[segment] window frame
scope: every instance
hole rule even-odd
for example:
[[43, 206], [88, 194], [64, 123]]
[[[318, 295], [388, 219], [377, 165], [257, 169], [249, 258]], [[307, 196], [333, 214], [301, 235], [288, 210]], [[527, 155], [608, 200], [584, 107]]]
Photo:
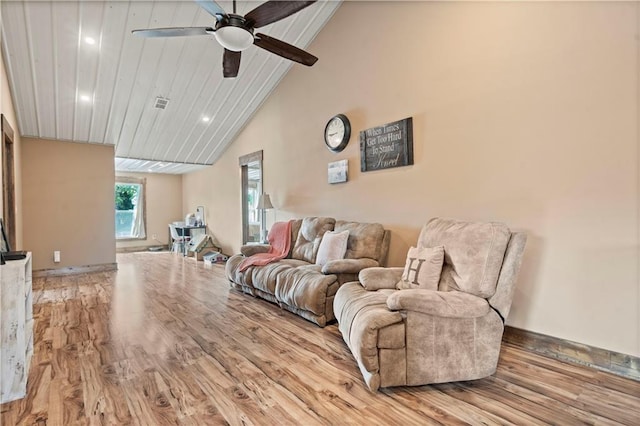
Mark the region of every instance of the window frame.
[[143, 200], [143, 209], [142, 213], [143, 217], [143, 228], [145, 236], [143, 237], [118, 237], [115, 233], [115, 228], [114, 231], [114, 235], [117, 242], [134, 241], [147, 240], [147, 224], [146, 205], [147, 201], [146, 192], [146, 178], [136, 178], [132, 177], [116, 176], [114, 184], [114, 215], [116, 211], [115, 206], [115, 186], [119, 184], [137, 184], [141, 185], [141, 188]]

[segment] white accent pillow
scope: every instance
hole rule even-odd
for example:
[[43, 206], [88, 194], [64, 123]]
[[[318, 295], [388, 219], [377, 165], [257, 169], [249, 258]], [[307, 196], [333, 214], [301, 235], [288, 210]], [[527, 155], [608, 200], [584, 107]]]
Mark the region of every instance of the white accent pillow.
[[437, 291], [444, 259], [444, 246], [439, 246], [431, 248], [421, 248], [411, 247], [408, 252], [404, 271], [401, 280], [397, 283], [396, 288], [401, 289], [419, 288]]
[[324, 265], [329, 261], [343, 259], [346, 252], [349, 234], [348, 230], [340, 232], [329, 231], [324, 234], [318, 249], [315, 263], [318, 265]]

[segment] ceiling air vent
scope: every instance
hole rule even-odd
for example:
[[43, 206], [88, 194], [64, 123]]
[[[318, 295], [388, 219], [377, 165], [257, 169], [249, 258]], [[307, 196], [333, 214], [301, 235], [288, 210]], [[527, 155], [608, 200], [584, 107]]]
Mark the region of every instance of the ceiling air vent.
[[168, 105], [169, 99], [167, 98], [161, 97], [157, 97], [155, 100], [154, 107], [160, 109], [166, 109], [167, 103]]

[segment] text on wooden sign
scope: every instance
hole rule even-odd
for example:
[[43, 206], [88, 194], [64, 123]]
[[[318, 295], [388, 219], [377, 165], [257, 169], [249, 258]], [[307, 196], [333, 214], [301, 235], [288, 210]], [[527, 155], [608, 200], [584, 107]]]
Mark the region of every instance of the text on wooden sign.
[[412, 116], [405, 119], [368, 129], [360, 132], [361, 171], [369, 171], [404, 166], [413, 164]]

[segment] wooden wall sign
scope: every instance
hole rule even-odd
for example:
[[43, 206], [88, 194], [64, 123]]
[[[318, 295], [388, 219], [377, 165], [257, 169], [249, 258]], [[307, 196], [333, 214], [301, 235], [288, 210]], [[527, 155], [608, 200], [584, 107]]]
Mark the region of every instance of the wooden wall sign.
[[360, 132], [361, 171], [370, 171], [390, 168], [411, 165], [413, 164], [413, 148], [412, 125], [412, 116], [405, 119], [368, 129]]

